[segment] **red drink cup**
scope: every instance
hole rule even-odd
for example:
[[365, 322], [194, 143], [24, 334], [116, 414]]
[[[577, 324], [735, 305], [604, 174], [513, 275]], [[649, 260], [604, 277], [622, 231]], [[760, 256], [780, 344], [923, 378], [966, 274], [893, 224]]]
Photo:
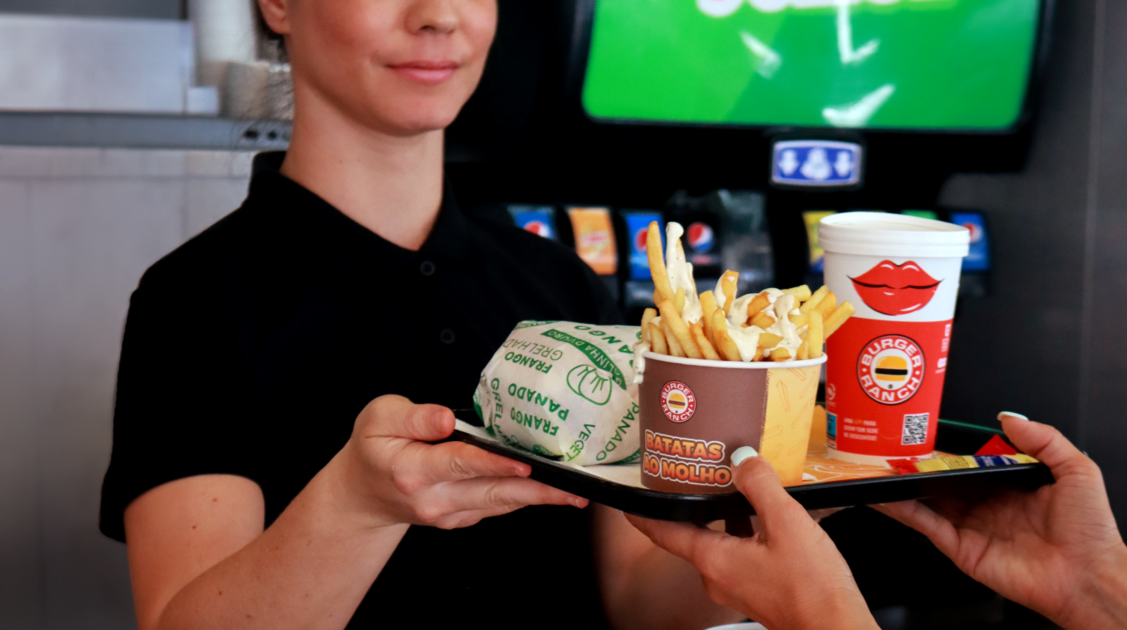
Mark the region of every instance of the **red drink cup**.
[[841, 302], [849, 301], [857, 311], [827, 342], [827, 443], [829, 457], [849, 462], [881, 465], [888, 459], [924, 456], [933, 453], [962, 261], [969, 249], [969, 231], [962, 226], [914, 217], [877, 213], [858, 212], [833, 215], [820, 221], [819, 241], [825, 252], [825, 283]]

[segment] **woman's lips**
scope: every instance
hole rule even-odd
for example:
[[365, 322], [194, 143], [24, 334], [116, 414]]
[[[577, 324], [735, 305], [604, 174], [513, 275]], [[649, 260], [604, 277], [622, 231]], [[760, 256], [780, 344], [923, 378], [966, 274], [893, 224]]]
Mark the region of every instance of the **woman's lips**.
[[936, 293], [941, 282], [933, 278], [915, 263], [910, 261], [898, 266], [890, 261], [883, 261], [862, 275], [851, 279], [858, 294], [866, 305], [880, 313], [891, 316], [905, 315], [922, 309], [930, 302]]
[[451, 61], [430, 61], [418, 60], [389, 66], [405, 78], [409, 80], [430, 85], [435, 85], [449, 80], [457, 69], [458, 63]]

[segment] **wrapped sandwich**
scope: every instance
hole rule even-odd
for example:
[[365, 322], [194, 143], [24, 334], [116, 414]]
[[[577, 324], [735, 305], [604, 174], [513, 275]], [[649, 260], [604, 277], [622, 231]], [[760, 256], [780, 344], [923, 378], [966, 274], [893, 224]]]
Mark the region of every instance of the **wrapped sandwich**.
[[640, 457], [638, 431], [638, 404], [637, 387], [634, 383], [633, 348], [640, 338], [640, 328], [627, 326], [598, 326], [578, 323], [526, 321], [518, 324], [484, 370], [474, 396], [475, 408], [488, 430], [507, 443], [543, 455], [582, 465], [637, 461]]

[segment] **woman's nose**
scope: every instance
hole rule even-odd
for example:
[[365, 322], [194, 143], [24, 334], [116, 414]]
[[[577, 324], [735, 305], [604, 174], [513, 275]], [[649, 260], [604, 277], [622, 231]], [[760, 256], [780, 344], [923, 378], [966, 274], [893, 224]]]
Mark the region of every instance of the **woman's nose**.
[[458, 11], [455, 5], [457, 0], [416, 0], [409, 9], [407, 17], [407, 27], [410, 32], [422, 32], [438, 34], [448, 34], [457, 28], [459, 21]]

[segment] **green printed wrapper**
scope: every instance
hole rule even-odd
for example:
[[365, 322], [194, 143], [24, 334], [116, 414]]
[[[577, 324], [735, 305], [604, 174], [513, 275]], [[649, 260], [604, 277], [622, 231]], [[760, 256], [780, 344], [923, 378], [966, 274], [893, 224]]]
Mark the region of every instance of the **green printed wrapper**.
[[474, 396], [475, 407], [488, 429], [507, 443], [543, 455], [582, 465], [593, 465], [640, 460], [637, 387], [633, 382], [633, 347], [640, 337], [640, 328], [627, 326], [598, 326], [567, 322], [543, 322], [528, 321], [518, 324], [483, 372]]

